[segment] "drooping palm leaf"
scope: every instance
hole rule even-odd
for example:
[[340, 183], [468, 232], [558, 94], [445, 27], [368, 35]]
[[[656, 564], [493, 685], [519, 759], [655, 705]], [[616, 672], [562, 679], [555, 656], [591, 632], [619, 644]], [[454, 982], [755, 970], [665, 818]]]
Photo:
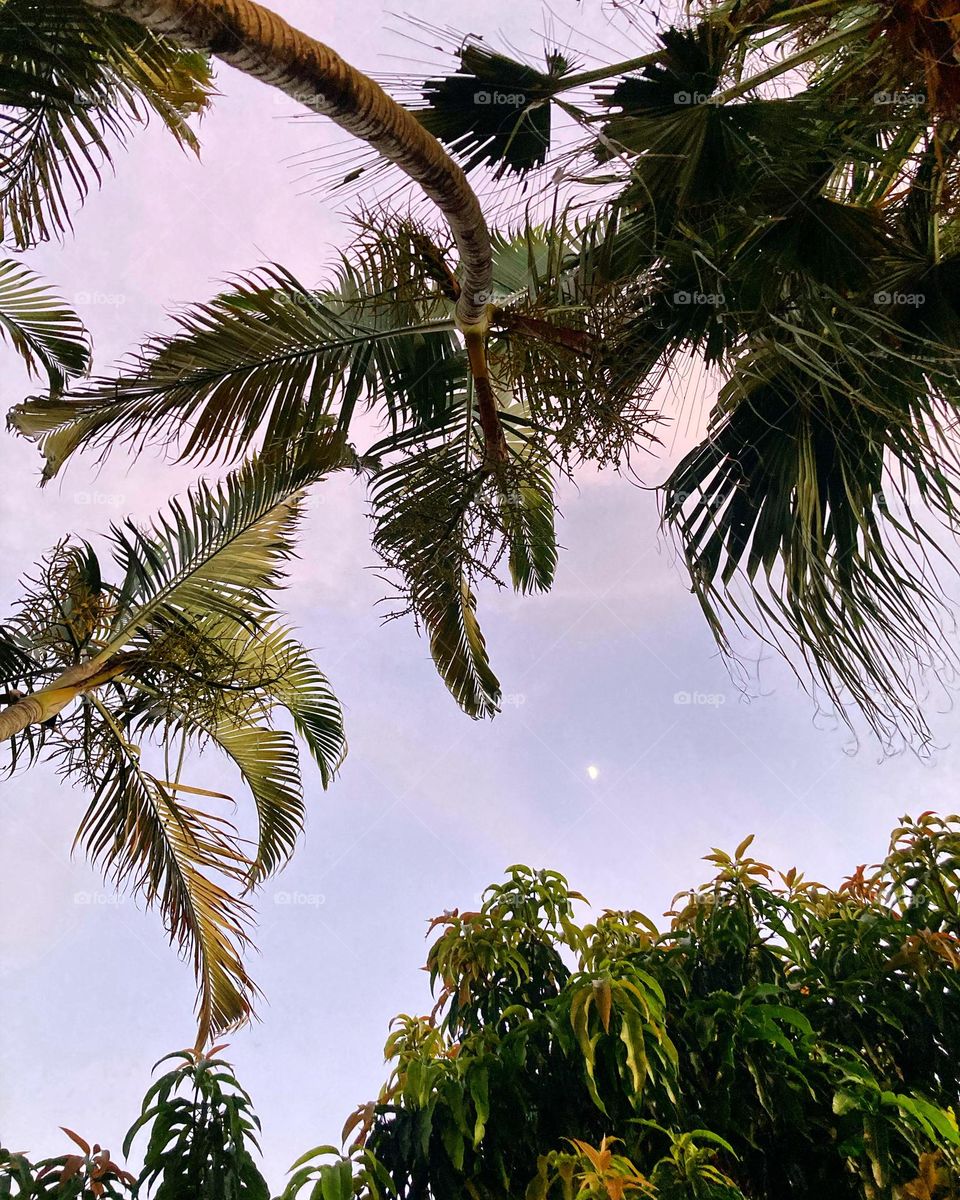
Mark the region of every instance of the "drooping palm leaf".
[[331, 781], [346, 752], [341, 710], [326, 678], [320, 671], [306, 649], [287, 635], [282, 628], [261, 629], [256, 649], [256, 653], [265, 677], [263, 686], [270, 699], [290, 714], [297, 732], [307, 746], [320, 770], [324, 787]]
[[243, 966], [242, 955], [249, 942], [250, 909], [227, 889], [242, 884], [251, 867], [234, 832], [225, 821], [181, 804], [171, 789], [143, 768], [138, 755], [99, 698], [90, 702], [98, 729], [94, 795], [77, 831], [76, 842], [119, 885], [128, 884], [151, 905], [156, 903], [162, 912], [172, 941], [185, 953], [190, 952], [198, 982], [198, 1044], [204, 1045], [210, 1035], [231, 1029], [249, 1018], [256, 989]]
[[[951, 670], [955, 655], [942, 634], [947, 619], [939, 573], [950, 568], [934, 536], [933, 517], [957, 526], [958, 462], [946, 428], [952, 403], [950, 370], [927, 361], [930, 394], [910, 356], [879, 358], [873, 347], [855, 348], [871, 318], [863, 311], [853, 323], [839, 321], [826, 337], [783, 330], [783, 344], [745, 356], [720, 396], [709, 437], [683, 460], [672, 474], [665, 492], [665, 516], [681, 536], [695, 588], [716, 633], [725, 644], [721, 614], [745, 621], [784, 649], [795, 646], [841, 715], [852, 701], [885, 743], [894, 744], [898, 735], [924, 742], [929, 733], [919, 705], [924, 670]], [[736, 593], [743, 582], [758, 606], [752, 617]], [[875, 316], [872, 324], [880, 346], [889, 330], [889, 320]]]
[[255, 852], [251, 854], [250, 887], [278, 869], [292, 854], [304, 824], [305, 812], [298, 749], [291, 733], [274, 727], [277, 714], [290, 720], [319, 767], [323, 788], [331, 783], [346, 753], [341, 709], [328, 681], [306, 650], [267, 612], [251, 612], [257, 623], [254, 631], [218, 615], [192, 619], [186, 630], [179, 622], [164, 628], [155, 621], [147, 633], [131, 640], [131, 649], [142, 658], [123, 679], [130, 692], [124, 719], [141, 735], [151, 735], [169, 744], [176, 734], [199, 746], [210, 740], [234, 761], [255, 801], [260, 825]]
[[425, 443], [408, 435], [402, 448], [395, 437], [373, 448], [369, 457], [403, 448], [403, 455], [377, 471], [370, 485], [374, 526], [373, 545], [389, 568], [397, 572], [402, 581], [401, 602], [426, 629], [436, 668], [460, 707], [474, 719], [495, 714], [499, 706], [500, 686], [490, 667], [485, 642], [477, 621], [475, 588], [477, 577], [490, 574], [483, 561], [492, 531], [488, 512], [477, 504], [489, 483], [482, 468], [475, 466], [471, 410], [466, 403], [457, 422], [448, 424], [442, 435]]
[[307, 651], [277, 623], [265, 624], [266, 616], [254, 633], [216, 618], [206, 636], [213, 636], [228, 665], [220, 668], [209, 700], [198, 705], [166, 699], [167, 688], [152, 688], [155, 699], [148, 709], [148, 726], [180, 729], [187, 738], [208, 738], [234, 761], [257, 805], [259, 831], [248, 879], [251, 888], [278, 869], [292, 855], [306, 818], [297, 743], [287, 730], [273, 728], [275, 713], [287, 714], [320, 769], [322, 787], [330, 785], [346, 753], [342, 713], [329, 683]]
[[530, 432], [523, 413], [504, 414], [511, 460], [503, 480], [499, 480], [501, 521], [508, 549], [508, 564], [514, 588], [521, 593], [549, 590], [553, 582], [557, 564], [558, 551], [555, 524], [555, 506], [552, 467], [549, 459]]

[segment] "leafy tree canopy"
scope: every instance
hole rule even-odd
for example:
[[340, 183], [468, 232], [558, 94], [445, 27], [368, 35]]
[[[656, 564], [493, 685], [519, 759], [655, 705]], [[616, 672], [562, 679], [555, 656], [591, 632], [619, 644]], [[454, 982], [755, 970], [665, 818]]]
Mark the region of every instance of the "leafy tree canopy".
[[[405, 1200], [625, 1200], [771, 1200], [800, 1195], [842, 1200], [949, 1200], [960, 1192], [960, 816], [902, 818], [881, 865], [857, 868], [837, 889], [807, 879], [795, 869], [780, 873], [751, 856], [751, 837], [729, 854], [716, 850], [706, 858], [717, 870], [710, 882], [675, 897], [665, 930], [640, 912], [605, 910], [588, 922], [574, 916], [580, 897], [556, 871], [511, 867], [504, 882], [488, 887], [478, 911], [452, 910], [435, 919], [427, 964], [438, 1002], [429, 1016], [398, 1016], [385, 1048], [392, 1070], [377, 1100], [359, 1106], [343, 1127], [344, 1152], [320, 1145], [295, 1163], [283, 1200], [401, 1197]], [[142, 1130], [147, 1141], [138, 1194], [164, 1200], [201, 1196], [266, 1198], [267, 1188], [251, 1157], [260, 1130], [249, 1101], [214, 1048], [204, 1057], [188, 1053], [152, 1087], [123, 1148], [128, 1154]], [[107, 1152], [79, 1140], [82, 1152], [34, 1163], [19, 1153], [0, 1152], [0, 1195], [82, 1197], [137, 1194], [137, 1186]]]

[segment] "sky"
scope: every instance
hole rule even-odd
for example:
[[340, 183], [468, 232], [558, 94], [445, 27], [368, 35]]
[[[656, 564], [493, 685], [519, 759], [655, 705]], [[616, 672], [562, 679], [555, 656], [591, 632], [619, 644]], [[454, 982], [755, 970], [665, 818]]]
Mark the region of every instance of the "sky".
[[[669, 543], [659, 532], [655, 495], [632, 480], [589, 471], [560, 491], [562, 560], [553, 592], [532, 598], [481, 588], [481, 619], [507, 702], [494, 722], [474, 723], [459, 712], [433, 670], [426, 644], [408, 622], [381, 623], [382, 594], [359, 485], [342, 477], [316, 488], [283, 603], [343, 701], [351, 754], [329, 792], [308, 769], [309, 825], [294, 860], [259, 896], [258, 952], [249, 967], [265, 995], [258, 1023], [231, 1036], [228, 1053], [263, 1122], [264, 1170], [277, 1191], [292, 1160], [313, 1144], [336, 1141], [348, 1112], [376, 1094], [387, 1074], [381, 1050], [394, 1014], [429, 1011], [425, 934], [428, 918], [448, 908], [476, 906], [482, 890], [514, 862], [558, 869], [596, 905], [664, 913], [674, 894], [708, 877], [701, 856], [755, 832], [759, 857], [829, 883], [882, 856], [890, 829], [902, 812], [956, 810], [958, 713], [931, 713], [939, 749], [928, 762], [908, 754], [884, 761], [873, 742], [853, 746], [846, 732], [821, 716], [780, 663], [763, 660], [758, 685], [741, 694], [719, 656]], [[62, 1124], [118, 1151], [158, 1058], [194, 1041], [192, 972], [167, 944], [158, 916], [106, 887], [70, 845], [86, 801], [43, 764], [0, 785], [0, 1144], [42, 1155], [64, 1152]], [[138, 136], [76, 218], [74, 237], [28, 256], [75, 305], [94, 333], [97, 367], [105, 369], [146, 334], [168, 326], [172, 308], [210, 297], [228, 276], [274, 260], [315, 284], [349, 235], [337, 203], [314, 191], [299, 157], [343, 142], [321, 119], [294, 120], [294, 104], [227, 68], [219, 69], [220, 98], [201, 125], [202, 162], [183, 154], [155, 128]], [[39, 459], [30, 443], [0, 434], [0, 601], [6, 610], [33, 561], [67, 532], [93, 538], [122, 516], [147, 517], [190, 481], [192, 472], [145, 453], [133, 462], [121, 450], [101, 468], [81, 458], [56, 483], [38, 491]], [[638, 53], [591, 3], [478, 0], [469, 6], [417, 0], [416, 15], [443, 25], [469, 19], [470, 29], [537, 54], [545, 22], [561, 35], [568, 20], [584, 32], [577, 45], [611, 58]], [[369, 71], [397, 70], [395, 55], [417, 55], [386, 8], [278, 0], [276, 9]], [[697, 429], [685, 418], [665, 432], [663, 452], [636, 465], [645, 485], [656, 484]], [[16, 359], [0, 359], [4, 408], [31, 390]], [[195, 779], [227, 790], [237, 782], [221, 762], [204, 760]]]

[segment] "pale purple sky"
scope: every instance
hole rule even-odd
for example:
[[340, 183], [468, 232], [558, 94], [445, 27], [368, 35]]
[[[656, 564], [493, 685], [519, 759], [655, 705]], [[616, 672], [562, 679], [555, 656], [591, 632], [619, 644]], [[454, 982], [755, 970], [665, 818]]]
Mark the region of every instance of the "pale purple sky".
[[[599, 907], [638, 907], [658, 918], [675, 892], [705, 878], [701, 855], [756, 831], [760, 857], [829, 882], [882, 854], [892, 822], [903, 810], [956, 809], [957, 714], [933, 714], [941, 750], [931, 765], [907, 756], [883, 763], [869, 740], [853, 756], [843, 731], [818, 726], [812, 704], [779, 663], [764, 663], [762, 692], [746, 703], [733, 687], [673, 556], [658, 534], [655, 497], [620, 478], [592, 474], [562, 491], [561, 564], [553, 594], [529, 599], [483, 589], [480, 618], [509, 703], [494, 723], [475, 724], [459, 713], [433, 671], [427, 648], [407, 622], [381, 626], [374, 606], [385, 590], [373, 569], [361, 487], [345, 478], [317, 489], [284, 603], [345, 703], [351, 752], [339, 782], [325, 795], [309, 770], [310, 826], [293, 863], [260, 896], [259, 951], [251, 970], [266, 995], [259, 1023], [233, 1036], [229, 1053], [263, 1120], [266, 1173], [277, 1190], [292, 1159], [312, 1145], [336, 1140], [348, 1111], [375, 1094], [385, 1076], [381, 1050], [392, 1015], [429, 1009], [424, 962], [426, 919], [448, 907], [474, 905], [482, 888], [513, 862], [558, 868]], [[156, 1058], [194, 1041], [192, 973], [167, 946], [157, 917], [113, 896], [69, 846], [86, 801], [42, 766], [3, 784], [0, 805], [0, 1142], [38, 1154], [62, 1152], [61, 1124], [119, 1150]], [[171, 306], [208, 298], [228, 275], [275, 260], [316, 283], [347, 233], [330, 200], [316, 196], [290, 158], [341, 139], [324, 121], [292, 121], [293, 104], [223, 67], [220, 98], [202, 126], [203, 162], [187, 159], [155, 129], [144, 133], [77, 217], [75, 238], [29, 256], [76, 305], [94, 333], [100, 369], [162, 325]], [[133, 464], [119, 452], [100, 473], [81, 460], [44, 492], [35, 489], [39, 461], [30, 444], [1, 439], [3, 608], [17, 595], [17, 577], [66, 531], [92, 536], [126, 513], [146, 517], [191, 475], [146, 455]], [[280, 0], [279, 11], [368, 70], [396, 69], [383, 55], [414, 53], [381, 7]], [[540, 4], [481, 0], [468, 6], [418, 0], [416, 15], [444, 24], [469, 20], [472, 33], [504, 32], [513, 43], [536, 53], [545, 18]], [[604, 24], [598, 4], [556, 0], [551, 11], [606, 40], [622, 57], [637, 52]], [[3, 357], [4, 408], [28, 391], [17, 361]], [[237, 781], [212, 757], [195, 777], [228, 789]], [[662, 480], [669, 457], [641, 465], [648, 483]], [[678, 706], [677, 692], [708, 694], [716, 703]]]

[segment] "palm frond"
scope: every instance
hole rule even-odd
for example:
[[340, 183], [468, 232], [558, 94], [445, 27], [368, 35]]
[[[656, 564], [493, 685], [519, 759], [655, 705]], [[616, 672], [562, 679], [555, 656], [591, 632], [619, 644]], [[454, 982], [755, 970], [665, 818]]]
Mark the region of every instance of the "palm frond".
[[116, 378], [99, 379], [74, 390], [60, 403], [34, 399], [14, 409], [9, 421], [17, 431], [38, 440], [46, 459], [45, 478], [53, 477], [70, 454], [83, 445], [108, 448], [126, 440], [136, 449], [148, 442], [169, 438], [184, 459], [234, 461], [260, 437], [267, 447], [321, 429], [339, 399], [338, 425], [345, 430], [356, 403], [384, 400], [390, 412], [417, 410], [427, 421], [447, 407], [452, 389], [465, 370], [454, 354], [452, 318], [409, 323], [405, 305], [395, 312], [387, 300], [361, 290], [355, 271], [344, 269], [338, 292], [312, 292], [283, 269], [274, 266], [239, 281], [234, 290], [177, 316], [178, 334], [151, 340]]
[[159, 617], [177, 622], [182, 616], [216, 614], [246, 626], [264, 606], [264, 591], [276, 587], [283, 576], [283, 563], [294, 554], [292, 534], [299, 517], [302, 490], [329, 472], [346, 466], [352, 459], [341, 438], [330, 436], [287, 447], [287, 454], [265, 453], [252, 459], [215, 486], [200, 480], [184, 501], [172, 500], [166, 512], [143, 530], [130, 521], [111, 527], [110, 537], [123, 577], [117, 596], [114, 618], [100, 651], [102, 657], [120, 649]]
[[242, 885], [251, 867], [229, 823], [179, 803], [172, 790], [142, 767], [137, 749], [129, 743], [103, 701], [90, 699], [91, 721], [98, 727], [90, 742], [97, 746], [97, 757], [87, 768], [96, 790], [78, 829], [75, 842], [118, 886], [128, 886], [150, 906], [157, 903], [173, 943], [192, 958], [198, 981], [199, 1044], [204, 1044], [209, 1036], [237, 1026], [249, 1018], [256, 989], [241, 960], [249, 939], [250, 909], [216, 880]]
[[256, 652], [264, 680], [263, 689], [276, 704], [290, 714], [297, 732], [307, 746], [320, 770], [324, 788], [331, 782], [346, 753], [341, 710], [328, 680], [318, 668], [307, 650], [277, 625], [260, 631]]
[[457, 52], [460, 64], [455, 74], [423, 81], [421, 94], [411, 106], [423, 125], [461, 159], [467, 172], [483, 165], [492, 167], [495, 179], [507, 174], [523, 175], [543, 165], [551, 147], [552, 97], [564, 89], [563, 76], [569, 71], [570, 61], [560, 52], [549, 53], [544, 72], [494, 50], [476, 39], [465, 38]]
[[374, 524], [373, 545], [386, 564], [402, 578], [402, 603], [426, 629], [436, 668], [460, 707], [473, 718], [491, 716], [499, 709], [500, 685], [492, 671], [476, 613], [475, 579], [492, 574], [484, 562], [494, 528], [490, 507], [477, 504], [488, 485], [485, 471], [470, 461], [475, 452], [471, 413], [467, 405], [456, 422], [449, 422], [441, 434], [425, 443], [410, 436], [389, 439], [371, 449], [369, 457], [402, 449], [402, 457], [375, 472], [370, 487]]
[[260, 828], [248, 883], [252, 887], [283, 865], [293, 851], [304, 822], [303, 790], [297, 745], [291, 733], [274, 727], [277, 716], [290, 720], [319, 767], [324, 789], [331, 783], [346, 754], [342, 712], [329, 683], [304, 647], [289, 635], [271, 612], [252, 612], [257, 627], [253, 630], [216, 614], [191, 619], [189, 625], [156, 621], [130, 641], [130, 667], [121, 680], [128, 693], [123, 719], [139, 735], [150, 735], [169, 746], [176, 735], [201, 746], [209, 739], [235, 762], [255, 800]]
[[138, 24], [116, 14], [94, 10], [78, 0], [6, 0], [0, 9], [0, 234], [21, 248], [60, 234], [70, 227], [70, 210], [101, 177], [104, 166], [110, 163], [112, 147], [125, 141], [133, 126], [155, 114], [181, 144], [196, 150], [196, 139], [186, 121], [205, 107], [210, 93], [210, 70], [203, 55], [176, 47], [143, 30]]
[[[864, 310], [821, 326], [824, 332], [782, 328], [783, 342], [747, 353], [720, 395], [709, 435], [672, 473], [665, 492], [665, 518], [679, 533], [695, 589], [722, 646], [728, 645], [721, 615], [749, 625], [789, 653], [792, 645], [841, 715], [851, 703], [860, 709], [875, 732], [889, 745], [900, 735], [924, 743], [930, 734], [919, 706], [924, 670], [953, 672], [957, 658], [943, 636], [949, 613], [939, 572], [953, 570], [933, 534], [937, 518], [957, 530], [960, 467], [949, 431], [956, 394], [954, 370], [936, 346], [905, 334], [902, 324]], [[736, 594], [744, 583], [757, 605], [751, 612]], [[891, 333], [904, 349], [891, 353]]]
[[51, 396], [58, 396], [68, 378], [86, 373], [90, 360], [89, 337], [80, 319], [32, 270], [13, 260], [3, 259], [0, 263], [0, 338], [8, 342], [23, 360], [31, 374], [46, 372]]
[[302, 781], [296, 744], [291, 734], [282, 730], [266, 729], [258, 725], [240, 723], [226, 714], [204, 731], [238, 767], [255, 801], [258, 818], [258, 835], [256, 853], [252, 858], [245, 879], [246, 887], [252, 887], [274, 872], [289, 859], [304, 828], [305, 816]]
[[35, 665], [23, 648], [12, 630], [0, 624], [0, 683], [9, 684], [21, 681], [32, 669]]
[[555, 508], [552, 463], [530, 428], [523, 410], [503, 412], [510, 460], [502, 478], [498, 478], [501, 521], [508, 548], [508, 565], [514, 588], [521, 593], [549, 590], [553, 582], [557, 564], [558, 552], [555, 524]]

